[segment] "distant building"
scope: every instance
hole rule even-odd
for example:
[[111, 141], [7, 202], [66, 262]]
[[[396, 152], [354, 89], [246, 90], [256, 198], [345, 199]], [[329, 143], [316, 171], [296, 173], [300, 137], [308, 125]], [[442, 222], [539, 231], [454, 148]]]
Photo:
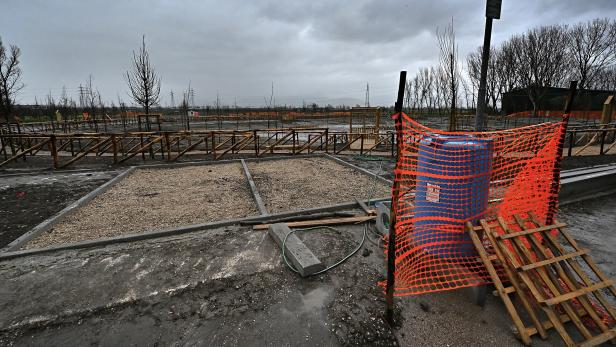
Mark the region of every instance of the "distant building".
[[[604, 103], [608, 96], [614, 94], [614, 91], [598, 90], [585, 90], [576, 95], [572, 109], [576, 112], [575, 116], [579, 116], [591, 118], [600, 118], [601, 111]], [[555, 116], [560, 114], [564, 108], [565, 102], [568, 92], [568, 88], [540, 87], [535, 87], [534, 93], [541, 96], [537, 106], [538, 116]], [[533, 105], [528, 95], [528, 90], [525, 88], [518, 88], [502, 94], [502, 108], [506, 115], [530, 115], [533, 109]]]

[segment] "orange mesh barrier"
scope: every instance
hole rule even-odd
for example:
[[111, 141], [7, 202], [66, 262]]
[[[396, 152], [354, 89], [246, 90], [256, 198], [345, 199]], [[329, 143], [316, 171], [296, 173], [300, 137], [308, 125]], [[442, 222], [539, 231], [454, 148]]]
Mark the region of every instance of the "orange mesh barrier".
[[404, 113], [393, 115], [401, 130], [398, 159], [392, 195], [399, 197], [394, 211], [396, 219], [395, 295], [400, 296], [455, 289], [489, 283], [490, 279], [469, 237], [463, 229], [466, 221], [476, 222], [480, 218], [490, 219], [498, 215], [507, 217], [516, 214], [526, 217], [526, 211], [533, 211], [542, 222], [550, 222], [557, 207], [559, 171], [562, 147], [568, 116], [561, 121], [501, 131], [475, 133], [469, 132], [448, 132], [432, 129], [419, 124]]

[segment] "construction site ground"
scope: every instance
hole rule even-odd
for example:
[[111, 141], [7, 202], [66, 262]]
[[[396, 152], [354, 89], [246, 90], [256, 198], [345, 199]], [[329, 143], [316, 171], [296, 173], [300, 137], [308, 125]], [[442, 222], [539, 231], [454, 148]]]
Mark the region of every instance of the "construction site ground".
[[[490, 295], [483, 309], [473, 302], [473, 291], [468, 289], [400, 298], [396, 299], [396, 326], [392, 329], [383, 321], [384, 297], [378, 282], [386, 279], [383, 246], [372, 233], [360, 251], [346, 262], [324, 274], [304, 279], [289, 270], [280, 258], [280, 250], [264, 231], [253, 231], [251, 227], [238, 225], [207, 230], [176, 236], [76, 250], [64, 250], [0, 261], [0, 345], [172, 345], [381, 345], [491, 345], [518, 346], [510, 319], [499, 299]], [[119, 172], [105, 170], [86, 173], [78, 179], [43, 174], [2, 179], [2, 195], [10, 198], [0, 200], [3, 230], [14, 230], [17, 222], [26, 231]], [[615, 226], [616, 195], [564, 206], [558, 217], [571, 225], [569, 229], [580, 244], [591, 249], [593, 257], [609, 277], [616, 278], [616, 240], [613, 234]], [[362, 225], [347, 225], [327, 230], [299, 234], [306, 244], [327, 264], [332, 264], [352, 250], [362, 238]], [[390, 173], [394, 162], [365, 161], [350, 156], [344, 158], [378, 173]], [[534, 339], [534, 346], [555, 346], [563, 343], [553, 330], [548, 340]], [[565, 159], [562, 167], [570, 168], [590, 165]], [[9, 243], [12, 236], [2, 236], [4, 244]]]

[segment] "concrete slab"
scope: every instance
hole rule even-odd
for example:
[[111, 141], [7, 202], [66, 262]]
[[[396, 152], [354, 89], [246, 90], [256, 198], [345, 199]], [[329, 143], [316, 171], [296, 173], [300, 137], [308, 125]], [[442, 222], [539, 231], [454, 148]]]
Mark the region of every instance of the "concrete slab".
[[299, 238], [294, 234], [289, 235], [291, 232], [290, 228], [284, 223], [278, 223], [270, 225], [268, 232], [269, 234], [280, 247], [282, 247], [284, 242], [284, 250], [286, 257], [300, 274], [303, 278], [325, 269], [325, 266]]
[[567, 204], [583, 200], [602, 196], [609, 195], [616, 191], [616, 169], [611, 169], [598, 172], [587, 173], [577, 176], [561, 179], [561, 188], [559, 194], [559, 201], [561, 205]]

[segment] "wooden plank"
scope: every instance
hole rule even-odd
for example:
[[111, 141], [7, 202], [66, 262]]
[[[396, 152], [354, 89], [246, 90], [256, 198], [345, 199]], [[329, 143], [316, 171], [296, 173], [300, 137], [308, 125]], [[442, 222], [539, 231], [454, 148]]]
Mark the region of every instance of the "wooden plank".
[[354, 199], [366, 214], [369, 215], [375, 214], [375, 210], [370, 209], [364, 202], [356, 198], [354, 198]]
[[[537, 279], [526, 272], [519, 272], [519, 274], [535, 298], [536, 301], [541, 302], [544, 300], [545, 296], [560, 295], [560, 293], [555, 287], [543, 269], [539, 268], [536, 271], [541, 279]], [[573, 340], [567, 332], [560, 320], [558, 315], [550, 308], [544, 309], [544, 311], [567, 346], [574, 346], [575, 344]], [[529, 251], [519, 238], [513, 238], [511, 243], [522, 261], [533, 259]], [[500, 238], [498, 241], [499, 248], [507, 253], [510, 261], [517, 267], [521, 267], [522, 265], [518, 263], [517, 257], [509, 251], [508, 247]], [[502, 217], [498, 217], [497, 219], [504, 233], [509, 233], [510, 231], [505, 221]], [[571, 308], [565, 303], [563, 307], [573, 322], [578, 317], [571, 313]], [[544, 283], [549, 286], [551, 293], [542, 294], [544, 287]], [[539, 289], [543, 290], [540, 293]], [[520, 265], [515, 265], [516, 263]]]
[[[588, 276], [578, 263], [574, 260], [568, 260], [567, 262], [586, 285], [590, 285], [593, 283]], [[595, 273], [600, 280], [604, 281], [609, 279], [601, 270], [597, 268], [595, 263], [589, 255], [583, 255], [582, 258]], [[600, 291], [593, 293], [593, 294], [610, 314], [616, 321], [616, 313], [614, 309]], [[563, 254], [566, 252], [563, 246], [558, 242], [554, 236], [550, 234], [546, 234], [547, 240], [549, 241], [548, 245], [553, 245], [553, 252], [557, 251]], [[565, 231], [561, 229], [560, 232], [573, 248], [579, 250], [577, 243]], [[538, 225], [541, 224], [536, 216], [531, 212], [529, 214], [534, 223]], [[616, 294], [612, 291], [612, 295], [616, 296]], [[612, 285], [610, 289], [614, 288]]]
[[592, 346], [596, 346], [613, 339], [616, 338], [616, 328], [614, 328], [610, 330], [594, 337], [584, 342], [579, 344], [580, 347]]
[[[564, 282], [564, 286], [571, 291], [578, 290], [577, 280], [569, 278], [569, 273], [564, 270], [559, 263], [553, 263], [551, 269], [556, 269], [557, 276], [551, 271], [545, 271], [553, 284], [546, 283], [550, 288], [554, 287], [561, 291], [561, 283]], [[573, 308], [569, 310], [569, 302], [561, 306], [565, 309], [566, 313], [570, 316], [572, 321], [586, 339], [592, 338], [592, 335], [581, 320], [581, 317], [577, 314], [577, 310]], [[607, 328], [600, 318], [595, 310], [586, 297], [580, 297], [580, 302], [584, 310], [588, 313], [595, 323], [600, 327], [602, 331], [606, 331]], [[549, 259], [553, 257], [534, 234], [527, 237], [531, 242], [530, 244], [538, 258]], [[513, 216], [522, 230], [526, 229], [525, 222], [517, 215]]]
[[507, 234], [499, 235], [500, 240], [501, 239], [508, 239], [526, 235], [534, 234], [535, 233], [548, 231], [564, 227], [567, 225], [563, 223], [558, 223], [558, 224], [531, 229], [524, 230]]
[[[313, 220], [301, 221], [286, 223], [289, 227], [307, 227], [312, 226], [331, 225], [348, 224], [359, 223], [368, 221], [373, 220], [377, 217], [374, 216], [354, 216], [356, 217], [337, 218], [329, 219]], [[261, 224], [253, 226], [253, 230], [265, 230], [269, 228], [270, 224]]]
[[[542, 325], [545, 330], [550, 329], [554, 327], [551, 321], [547, 320], [546, 320], [542, 322]], [[565, 323], [570, 322], [570, 318], [565, 314], [561, 314], [559, 318], [562, 323]], [[531, 326], [528, 330], [529, 335], [533, 336], [531, 335], [537, 334], [536, 328]], [[583, 318], [586, 314], [585, 310], [580, 309], [579, 311], [578, 309], [578, 315]]]
[[567, 253], [563, 255], [551, 258], [534, 263], [522, 266], [519, 270], [526, 271], [551, 264], [582, 255], [587, 253], [590, 251], [587, 249], [582, 249], [582, 250], [570, 253]]
[[547, 305], [551, 306], [562, 303], [564, 302], [578, 297], [606, 287], [614, 285], [614, 281], [612, 280], [605, 281], [599, 282], [587, 287], [583, 288], [558, 296], [548, 299], [541, 301]]
[[527, 329], [524, 324], [507, 293], [505, 288], [501, 281], [497, 272], [489, 258], [489, 256], [485, 249], [481, 240], [474, 229], [471, 223], [467, 221], [466, 226], [467, 232], [470, 236], [473, 243], [492, 280], [492, 281], [496, 288], [519, 333], [520, 334], [520, 338], [524, 344], [528, 346], [531, 342], [530, 337], [527, 333]]
[[[512, 270], [510, 265], [514, 265], [507, 261], [507, 259], [498, 244], [494, 234], [491, 230], [489, 225], [485, 220], [481, 220], [480, 223], [486, 230], [484, 233], [492, 245], [496, 256], [498, 257], [503, 267], [508, 278], [515, 290], [524, 308], [530, 317], [533, 324], [536, 328], [542, 338], [546, 339], [547, 334], [543, 328], [541, 323], [533, 307], [530, 302], [524, 289], [518, 278], [517, 273]], [[536, 290], [533, 285], [530, 287], [527, 285], [531, 291]], [[521, 274], [521, 276], [525, 276], [527, 274]]]

